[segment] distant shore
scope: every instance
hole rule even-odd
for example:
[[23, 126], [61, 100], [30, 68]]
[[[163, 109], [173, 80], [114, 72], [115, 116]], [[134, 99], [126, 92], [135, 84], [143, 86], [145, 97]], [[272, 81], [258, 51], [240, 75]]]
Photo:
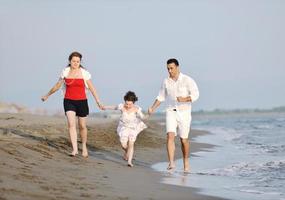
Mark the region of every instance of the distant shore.
[[[155, 121], [151, 120], [147, 122], [148, 128], [139, 135], [136, 143], [134, 163], [136, 167], [130, 168], [126, 167], [126, 163], [122, 158], [122, 153], [116, 133], [117, 120], [105, 118], [88, 118], [88, 137], [89, 157], [86, 159], [80, 156], [74, 157], [69, 157], [68, 154], [71, 150], [68, 135], [66, 121], [64, 117], [59, 117], [43, 116], [27, 114], [9, 114], [1, 113], [0, 118], [0, 200], [21, 199], [108, 199], [187, 199], [193, 200], [222, 199], [218, 198], [197, 194], [197, 189], [168, 185], [160, 183], [161, 177], [160, 173], [154, 171], [149, 167], [156, 162], [166, 161], [165, 139], [164, 128]], [[212, 147], [211, 145], [191, 142], [191, 153]], [[207, 134], [207, 132], [193, 130], [191, 135], [195, 136], [203, 134]], [[182, 153], [178, 150], [175, 158], [180, 158]]]

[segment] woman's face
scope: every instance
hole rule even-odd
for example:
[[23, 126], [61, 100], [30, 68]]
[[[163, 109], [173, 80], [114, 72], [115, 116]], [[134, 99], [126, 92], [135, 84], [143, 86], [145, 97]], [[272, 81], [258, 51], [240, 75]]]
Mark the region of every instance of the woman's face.
[[79, 68], [80, 66], [81, 61], [79, 57], [77, 57], [73, 56], [70, 62], [70, 66], [73, 68]]
[[125, 101], [125, 105], [126, 109], [129, 109], [133, 107], [134, 103], [131, 101]]

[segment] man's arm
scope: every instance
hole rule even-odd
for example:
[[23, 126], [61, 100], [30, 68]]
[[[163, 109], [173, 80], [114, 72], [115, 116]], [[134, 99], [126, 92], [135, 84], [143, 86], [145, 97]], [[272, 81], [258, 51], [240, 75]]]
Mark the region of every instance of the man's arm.
[[190, 95], [186, 97], [177, 97], [177, 101], [180, 102], [192, 102], [196, 101], [199, 97], [199, 92], [196, 82], [191, 78], [188, 80], [187, 87], [189, 91]]
[[177, 97], [177, 101], [180, 102], [192, 102], [192, 100], [191, 96], [186, 96], [188, 97]]
[[148, 109], [148, 114], [150, 115], [155, 111], [157, 107], [160, 107], [158, 106], [162, 103], [160, 101], [156, 99], [152, 106]]
[[155, 101], [152, 106], [148, 109], [148, 114], [151, 115], [155, 110], [161, 103], [161, 102], [165, 100], [166, 96], [166, 91], [165, 82], [162, 83], [164, 84], [162, 84], [158, 95]]

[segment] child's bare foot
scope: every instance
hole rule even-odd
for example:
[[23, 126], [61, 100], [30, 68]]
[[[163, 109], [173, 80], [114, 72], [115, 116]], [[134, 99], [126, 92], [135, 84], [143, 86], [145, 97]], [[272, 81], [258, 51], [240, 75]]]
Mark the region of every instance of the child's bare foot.
[[126, 152], [123, 156], [123, 159], [127, 161], [128, 159], [127, 153]]
[[134, 165], [132, 163], [128, 163], [128, 167], [133, 167]]

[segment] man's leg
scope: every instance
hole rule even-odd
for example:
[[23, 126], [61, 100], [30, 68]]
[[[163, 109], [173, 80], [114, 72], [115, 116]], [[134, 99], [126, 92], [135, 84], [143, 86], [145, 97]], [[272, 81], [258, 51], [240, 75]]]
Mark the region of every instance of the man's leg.
[[190, 170], [189, 159], [190, 152], [189, 135], [191, 124], [191, 113], [188, 112], [190, 111], [183, 111], [185, 112], [180, 112], [180, 119], [178, 125], [178, 132], [180, 136], [181, 146], [181, 148], [183, 156], [184, 171], [187, 172]]
[[190, 170], [189, 163], [189, 151], [190, 147], [189, 140], [188, 138], [180, 138], [181, 144], [181, 148], [183, 155], [184, 171], [188, 171]]
[[169, 170], [175, 168], [174, 158], [175, 150], [175, 133], [173, 132], [168, 132], [167, 135], [167, 148], [169, 163], [169, 165], [167, 169]]

